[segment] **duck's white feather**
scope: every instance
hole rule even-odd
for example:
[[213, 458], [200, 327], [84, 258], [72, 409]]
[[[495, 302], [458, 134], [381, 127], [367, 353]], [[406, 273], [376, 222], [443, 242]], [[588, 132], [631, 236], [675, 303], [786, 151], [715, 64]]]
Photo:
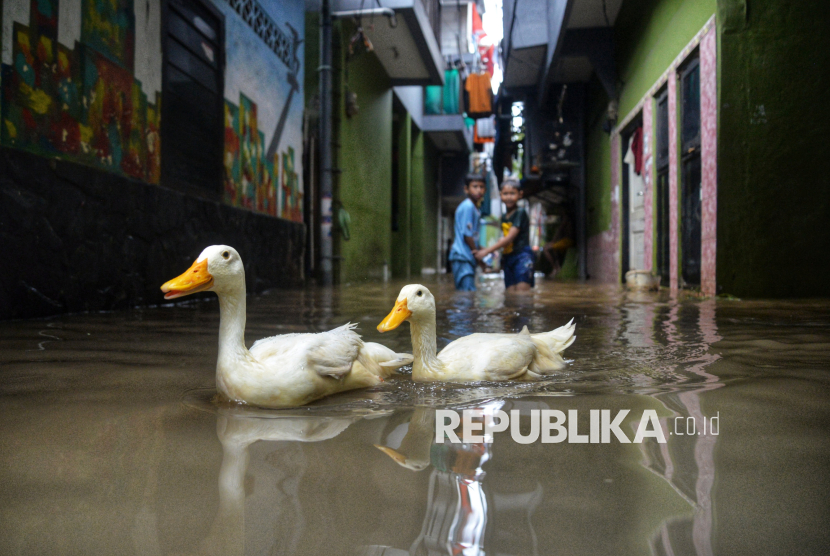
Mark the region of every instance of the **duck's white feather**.
[[[206, 248], [194, 264], [192, 272], [199, 273], [200, 285], [209, 285], [196, 291], [214, 291], [219, 297], [220, 311], [219, 344], [216, 372], [217, 389], [229, 400], [267, 407], [290, 407], [302, 405], [337, 392], [376, 385], [405, 363], [407, 355], [394, 352], [376, 344], [365, 344], [353, 329], [357, 326], [350, 323], [322, 333], [289, 334], [265, 338], [256, 342], [249, 350], [245, 345], [246, 303], [244, 267], [238, 253], [232, 247], [219, 245]], [[179, 298], [184, 290], [177, 284], [194, 284], [189, 271], [161, 288], [169, 295]]]
[[561, 353], [574, 342], [575, 327], [573, 319], [567, 324], [552, 331], [532, 335], [526, 326], [517, 334], [476, 333], [453, 341], [436, 355], [436, 311], [434, 298], [426, 287], [415, 284], [404, 287], [398, 297], [396, 307], [387, 319], [396, 314], [409, 314], [404, 320], [409, 320], [414, 354], [413, 379], [417, 381], [481, 381], [532, 380], [561, 370], [566, 366]]
[[447, 345], [438, 355], [438, 359], [443, 363], [445, 369], [452, 369], [452, 380], [473, 381], [496, 381], [513, 379], [526, 371], [533, 361], [536, 350], [535, 343], [528, 334], [498, 334], [476, 333], [456, 340]]
[[264, 338], [254, 343], [250, 350], [255, 359], [267, 366], [272, 364], [278, 367], [284, 365], [289, 361], [301, 366], [305, 366], [322, 376], [340, 379], [350, 372], [364, 343], [353, 330], [358, 325], [350, 323], [332, 330], [320, 333], [288, 334]]

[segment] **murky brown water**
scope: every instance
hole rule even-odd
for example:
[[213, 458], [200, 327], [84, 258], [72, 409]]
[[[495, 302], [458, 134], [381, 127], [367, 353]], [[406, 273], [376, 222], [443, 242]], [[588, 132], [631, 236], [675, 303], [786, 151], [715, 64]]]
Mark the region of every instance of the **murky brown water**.
[[[216, 300], [126, 313], [86, 315], [0, 324], [0, 554], [350, 554], [395, 556], [408, 554], [521, 555], [548, 554], [827, 554], [830, 548], [830, 309], [828, 302], [778, 302], [672, 299], [666, 294], [627, 294], [612, 288], [542, 283], [530, 299], [506, 299], [497, 280], [474, 295], [454, 293], [449, 282], [427, 283], [438, 300], [439, 345], [474, 331], [546, 331], [576, 317], [578, 340], [566, 353], [571, 362], [566, 371], [541, 384], [415, 385], [404, 374], [375, 389], [346, 393], [302, 409], [280, 411], [219, 407], [212, 403], [218, 320]], [[588, 432], [589, 410], [656, 410], [670, 432], [719, 415], [718, 435], [668, 435], [666, 445], [650, 439], [641, 444], [516, 444], [507, 432], [496, 434], [493, 444], [434, 444], [435, 408], [578, 409], [580, 432]], [[368, 285], [274, 293], [249, 299], [247, 341], [278, 333], [321, 330], [359, 320], [364, 338], [410, 352], [408, 325], [382, 336], [374, 328], [391, 308], [401, 284]], [[373, 446], [388, 446], [407, 456], [405, 468]], [[623, 426], [633, 439], [634, 422]]]

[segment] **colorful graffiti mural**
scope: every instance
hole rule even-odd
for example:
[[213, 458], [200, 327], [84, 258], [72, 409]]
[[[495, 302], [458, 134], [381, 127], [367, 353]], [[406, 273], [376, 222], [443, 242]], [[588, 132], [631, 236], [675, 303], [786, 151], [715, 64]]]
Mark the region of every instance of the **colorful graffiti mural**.
[[257, 105], [244, 95], [240, 95], [239, 106], [225, 100], [225, 138], [224, 181], [225, 201], [232, 205], [300, 222], [302, 218], [302, 193], [295, 167], [294, 149], [290, 146], [282, 155], [282, 165], [279, 164], [280, 153], [275, 154], [273, 158], [267, 157], [264, 132], [258, 130]]
[[[137, 12], [135, 0], [32, 0], [15, 0], [20, 8], [13, 23], [6, 20], [0, 86], [0, 144], [51, 157], [58, 157], [157, 184], [161, 181], [161, 85], [162, 61], [158, 31], [164, 32], [157, 0]], [[303, 41], [305, 5], [302, 0], [260, 4], [257, 0], [212, 0], [213, 5], [223, 14], [226, 55], [225, 78], [225, 102], [224, 199], [231, 205], [296, 221], [302, 221], [302, 103]], [[267, 33], [249, 17], [252, 10], [266, 17], [269, 29], [278, 29], [279, 34]], [[59, 11], [67, 21], [58, 22]]]
[[282, 153], [283, 164], [282, 167], [282, 178], [281, 199], [282, 217], [296, 221], [302, 221], [302, 192], [300, 191], [298, 175], [295, 171], [295, 153], [293, 147], [288, 147], [288, 151]]
[[234, 46], [228, 49], [225, 70], [225, 141], [224, 164], [225, 201], [235, 206], [301, 222], [303, 191], [302, 187], [303, 105], [302, 87], [305, 4], [302, 0], [285, 0], [279, 3], [253, 0], [224, 0], [213, 3], [224, 16], [226, 44]]
[[58, 0], [31, 0], [29, 26], [14, 21], [12, 43], [12, 63], [2, 65], [2, 94], [0, 98], [0, 142], [5, 145], [95, 166], [157, 184], [160, 176], [160, 98], [158, 92], [152, 105], [133, 74], [134, 21], [132, 0], [82, 0], [82, 42], [76, 42], [71, 49], [57, 42]]

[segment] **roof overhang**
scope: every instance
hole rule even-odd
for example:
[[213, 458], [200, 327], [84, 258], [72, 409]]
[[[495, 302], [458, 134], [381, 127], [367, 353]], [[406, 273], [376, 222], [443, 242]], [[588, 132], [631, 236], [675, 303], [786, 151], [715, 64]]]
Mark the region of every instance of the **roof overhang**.
[[574, 0], [550, 0], [546, 2], [518, 2], [518, 0], [505, 0], [503, 4], [504, 12], [504, 63], [505, 67], [503, 86], [508, 89], [538, 88], [544, 81], [559, 44], [566, 24], [568, 11]]
[[540, 92], [540, 99], [544, 100], [552, 85], [558, 83], [586, 83], [595, 74], [603, 85], [610, 99], [616, 97], [616, 69], [614, 55], [613, 26], [619, 13], [623, 0], [570, 0], [566, 17], [566, 25], [560, 34], [560, 39], [542, 82]]
[[369, 2], [358, 0], [332, 0], [332, 13], [365, 10], [368, 14], [362, 17], [364, 25], [371, 17], [372, 27], [364, 26], [364, 32], [373, 44], [374, 52], [385, 70], [393, 86], [420, 85], [444, 85], [444, 66], [439, 46], [428, 15], [421, 0], [383, 0], [379, 2], [381, 8], [391, 8], [395, 13], [394, 26], [391, 18], [380, 15], [368, 15], [379, 6], [377, 2]]
[[439, 151], [446, 152], [469, 153], [472, 149], [472, 131], [466, 126], [463, 115], [424, 115], [422, 119], [422, 130], [431, 140]]

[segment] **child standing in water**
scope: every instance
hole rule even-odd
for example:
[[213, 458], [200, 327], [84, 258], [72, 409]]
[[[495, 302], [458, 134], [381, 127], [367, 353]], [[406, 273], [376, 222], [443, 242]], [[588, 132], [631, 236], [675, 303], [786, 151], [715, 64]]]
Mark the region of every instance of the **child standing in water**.
[[477, 251], [475, 255], [476, 259], [481, 260], [489, 254], [503, 247], [502, 266], [504, 274], [506, 292], [528, 292], [534, 285], [534, 256], [529, 243], [530, 220], [525, 210], [517, 207], [517, 203], [522, 197], [521, 187], [517, 180], [509, 179], [503, 182], [500, 193], [501, 199], [505, 206], [506, 211], [500, 220], [504, 236], [493, 245]]
[[454, 278], [456, 290], [463, 291], [475, 291], [475, 277], [476, 255], [479, 225], [481, 216], [478, 206], [484, 196], [485, 188], [484, 176], [478, 174], [468, 174], [465, 178], [464, 192], [468, 196], [457, 208], [455, 213], [454, 238], [449, 257]]

